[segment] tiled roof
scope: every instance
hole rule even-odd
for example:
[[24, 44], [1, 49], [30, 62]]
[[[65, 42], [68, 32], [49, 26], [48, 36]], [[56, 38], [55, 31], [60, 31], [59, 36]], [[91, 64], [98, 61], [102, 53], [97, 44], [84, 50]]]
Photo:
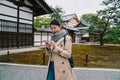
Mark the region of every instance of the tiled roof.
[[77, 32], [80, 31], [78, 29], [73, 27], [67, 26], [63, 27], [68, 30], [69, 30]]
[[62, 20], [65, 21], [69, 20], [75, 17], [76, 16], [78, 15], [75, 14], [68, 14], [70, 15], [66, 15], [62, 16]]

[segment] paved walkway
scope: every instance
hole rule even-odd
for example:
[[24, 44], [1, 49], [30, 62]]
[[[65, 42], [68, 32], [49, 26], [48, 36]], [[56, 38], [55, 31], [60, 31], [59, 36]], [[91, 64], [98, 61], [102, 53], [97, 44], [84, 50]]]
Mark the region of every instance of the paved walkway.
[[[48, 66], [32, 65], [28, 65], [18, 64], [4, 63], [0, 63], [0, 80], [46, 80], [45, 77], [46, 79], [47, 67]], [[78, 79], [79, 80], [120, 80], [120, 69], [113, 69], [97, 68], [73, 68], [74, 71]]]
[[39, 50], [45, 46], [41, 46], [39, 47], [31, 47], [25, 48], [13, 49], [1, 50], [0, 51], [0, 55], [6, 55], [8, 52], [8, 50], [10, 54], [14, 53], [18, 53], [31, 51]]

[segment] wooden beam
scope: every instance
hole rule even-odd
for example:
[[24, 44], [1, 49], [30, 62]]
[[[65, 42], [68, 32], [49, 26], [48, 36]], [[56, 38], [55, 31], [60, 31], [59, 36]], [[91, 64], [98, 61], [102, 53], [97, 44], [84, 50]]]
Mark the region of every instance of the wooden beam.
[[17, 44], [17, 48], [19, 48], [19, 11], [20, 13], [19, 8], [20, 8], [19, 5], [19, 0], [18, 0], [17, 11], [17, 38], [16, 36], [17, 40], [16, 38]]

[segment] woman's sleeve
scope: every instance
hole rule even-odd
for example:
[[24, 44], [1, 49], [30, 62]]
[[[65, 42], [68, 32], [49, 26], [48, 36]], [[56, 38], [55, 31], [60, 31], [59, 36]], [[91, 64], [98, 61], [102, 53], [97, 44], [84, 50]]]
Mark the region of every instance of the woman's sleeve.
[[[57, 46], [53, 49], [53, 52], [57, 53], [58, 55], [62, 56], [62, 57], [69, 58], [71, 57], [71, 52], [72, 52], [71, 49], [72, 49], [72, 41], [70, 36], [66, 36], [66, 41], [64, 46], [64, 42], [63, 42], [63, 44], [60, 45], [60, 46]], [[60, 46], [63, 46], [63, 48], [60, 47]], [[63, 40], [64, 41], [64, 40]]]
[[49, 48], [45, 48], [45, 52], [49, 55], [50, 53], [50, 49]]

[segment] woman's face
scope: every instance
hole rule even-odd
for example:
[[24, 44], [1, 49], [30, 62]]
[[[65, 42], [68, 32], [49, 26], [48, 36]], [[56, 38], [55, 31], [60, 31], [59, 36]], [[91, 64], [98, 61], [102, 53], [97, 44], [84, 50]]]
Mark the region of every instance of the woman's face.
[[50, 26], [53, 33], [59, 32], [61, 30], [61, 26], [56, 25], [52, 25]]

